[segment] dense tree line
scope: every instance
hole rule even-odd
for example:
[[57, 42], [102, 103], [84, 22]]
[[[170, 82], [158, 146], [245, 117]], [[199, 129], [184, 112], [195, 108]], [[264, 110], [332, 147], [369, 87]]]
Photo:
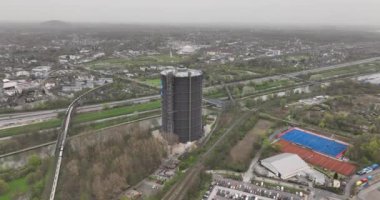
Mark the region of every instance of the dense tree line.
[[153, 138], [149, 131], [138, 126], [129, 126], [127, 127], [111, 129], [95, 136], [91, 136], [72, 141], [70, 147], [65, 158], [64, 166], [59, 192], [58, 199], [63, 199], [67, 200], [80, 198], [81, 199], [114, 199], [130, 186], [134, 185], [151, 173], [158, 167], [162, 159], [165, 155], [164, 147], [157, 139]]
[[380, 163], [380, 135], [366, 134], [358, 137], [354, 140], [352, 145], [347, 154], [352, 160], [356, 161], [361, 165], [368, 165], [374, 163]]

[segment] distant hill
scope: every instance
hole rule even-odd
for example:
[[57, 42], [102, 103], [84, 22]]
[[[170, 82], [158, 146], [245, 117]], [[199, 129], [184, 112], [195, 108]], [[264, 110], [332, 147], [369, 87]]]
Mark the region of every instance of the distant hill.
[[42, 26], [51, 27], [65, 27], [70, 26], [70, 24], [66, 22], [58, 20], [49, 20], [51, 21], [46, 21], [41, 23]]

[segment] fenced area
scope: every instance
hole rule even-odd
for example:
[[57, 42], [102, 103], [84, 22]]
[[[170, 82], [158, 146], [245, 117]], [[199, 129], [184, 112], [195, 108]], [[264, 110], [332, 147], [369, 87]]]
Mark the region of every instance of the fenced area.
[[324, 136], [319, 135], [315, 133], [298, 128], [292, 128], [280, 134], [279, 137], [280, 138], [291, 143], [296, 144], [309, 149], [316, 152], [332, 157], [337, 158], [341, 158], [348, 148], [348, 144], [341, 141], [332, 139]]
[[293, 153], [298, 155], [307, 162], [313, 165], [333, 171], [346, 176], [352, 175], [356, 170], [357, 167], [354, 164], [344, 161], [329, 157], [319, 153], [313, 151], [313, 150], [301, 147], [301, 146], [294, 144], [284, 140], [279, 140], [276, 144], [280, 147], [281, 151], [289, 153]]

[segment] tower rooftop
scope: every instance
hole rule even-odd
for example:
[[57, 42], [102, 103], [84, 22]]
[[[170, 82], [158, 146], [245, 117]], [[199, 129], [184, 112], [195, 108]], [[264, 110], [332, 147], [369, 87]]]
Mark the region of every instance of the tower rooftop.
[[169, 75], [167, 74], [171, 73], [176, 77], [188, 77], [190, 75], [191, 77], [195, 76], [199, 76], [202, 75], [202, 71], [194, 69], [182, 68], [178, 68], [174, 69], [171, 69], [165, 70], [161, 72], [161, 75]]

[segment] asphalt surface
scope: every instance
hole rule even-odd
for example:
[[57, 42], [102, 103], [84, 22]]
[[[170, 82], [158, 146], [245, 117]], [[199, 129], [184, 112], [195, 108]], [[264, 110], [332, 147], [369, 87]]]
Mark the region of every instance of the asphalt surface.
[[369, 176], [369, 175], [373, 176], [378, 175], [380, 175], [380, 169], [376, 169], [378, 170], [375, 170], [371, 172], [361, 176], [355, 175], [352, 176], [350, 180], [346, 185], [344, 192], [344, 197], [347, 198], [350, 196], [351, 189], [355, 186], [356, 182], [363, 178], [365, 178]]
[[363, 190], [359, 192], [357, 200], [373, 200], [380, 199], [380, 189], [379, 191], [380, 186], [380, 182], [378, 182], [374, 184]]

